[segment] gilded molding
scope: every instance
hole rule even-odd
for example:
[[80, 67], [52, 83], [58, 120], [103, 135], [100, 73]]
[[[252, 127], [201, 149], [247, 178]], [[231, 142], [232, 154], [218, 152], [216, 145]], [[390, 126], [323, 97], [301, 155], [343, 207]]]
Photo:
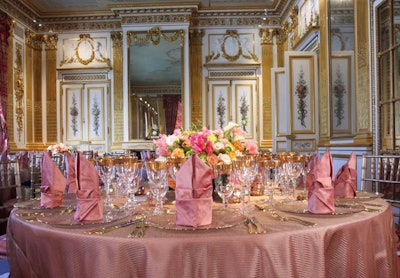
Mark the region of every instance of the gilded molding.
[[210, 71], [209, 74], [210, 77], [214, 78], [218, 78], [235, 77], [255, 77], [254, 71], [231, 71], [233, 72], [225, 71]]
[[123, 37], [122, 32], [118, 31], [113, 31], [115, 32], [111, 32], [111, 39], [113, 44], [112, 46], [113, 48], [122, 47], [123, 43]]
[[[250, 51], [250, 49], [246, 49], [243, 52], [243, 47], [241, 41], [240, 35], [237, 30], [226, 30], [226, 34], [222, 36], [221, 43], [219, 46], [220, 49], [216, 53], [212, 50], [211, 54], [206, 56], [206, 63], [209, 63], [210, 61], [219, 59], [221, 56], [227, 60], [231, 62], [235, 62], [241, 57], [242, 57], [248, 60], [253, 60], [254, 62], [258, 62], [258, 58], [255, 53]], [[235, 47], [232, 48], [238, 51], [235, 53], [228, 53], [227, 47], [230, 47], [226, 44], [235, 44]], [[249, 54], [244, 54], [247, 52]]]
[[110, 59], [103, 56], [104, 53], [99, 52], [101, 51], [96, 51], [95, 46], [95, 42], [93, 38], [91, 38], [90, 34], [80, 34], [79, 39], [76, 46], [74, 50], [74, 55], [66, 58], [60, 62], [60, 66], [67, 64], [75, 63], [77, 61], [83, 65], [87, 65], [94, 61], [100, 63], [106, 63], [110, 67]]
[[63, 78], [64, 81], [97, 81], [95, 80], [103, 81], [108, 79], [107, 74], [80, 74], [78, 75], [64, 75]]
[[33, 49], [38, 50], [42, 50], [43, 40], [41, 35], [38, 35], [34, 33], [28, 29], [26, 29], [25, 32], [25, 44]]
[[45, 44], [45, 50], [57, 50], [58, 35], [56, 34], [50, 35], [46, 34], [42, 36], [43, 40]]
[[190, 29], [189, 32], [189, 40], [191, 45], [196, 45], [201, 46], [203, 44], [203, 40], [202, 40], [204, 35], [204, 31], [200, 29]]
[[131, 16], [124, 17], [120, 20], [122, 25], [143, 24], [165, 23], [179, 23], [190, 22], [190, 16], [188, 15], [170, 15], [157, 14], [153, 15], [149, 15]]
[[159, 27], [153, 27], [145, 33], [141, 32], [133, 31], [131, 31], [127, 33], [128, 39], [128, 46], [132, 40], [137, 44], [143, 44], [149, 41], [154, 45], [158, 45], [161, 39], [161, 38], [168, 42], [172, 42], [175, 41], [180, 38], [180, 44], [182, 48], [184, 45], [184, 40], [185, 36], [184, 34], [184, 30], [178, 30], [173, 33], [169, 30], [165, 31], [161, 31]]
[[15, 63], [14, 71], [14, 77], [15, 83], [14, 83], [16, 110], [15, 109], [18, 136], [18, 140], [21, 141], [21, 137], [23, 130], [24, 107], [24, 90], [23, 69], [24, 69], [23, 65], [23, 61], [22, 44], [17, 43], [15, 44], [16, 50], [14, 65]]
[[273, 44], [273, 37], [276, 33], [277, 32], [273, 29], [260, 29], [259, 32], [260, 39], [261, 43], [261, 45], [268, 44]]

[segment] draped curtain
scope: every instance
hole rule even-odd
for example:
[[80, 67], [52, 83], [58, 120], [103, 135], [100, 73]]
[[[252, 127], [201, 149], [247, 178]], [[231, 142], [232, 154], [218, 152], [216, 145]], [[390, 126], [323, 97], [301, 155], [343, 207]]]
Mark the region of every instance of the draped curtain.
[[163, 95], [163, 102], [165, 117], [165, 125], [166, 127], [165, 134], [170, 135], [168, 134], [173, 134], [175, 127], [177, 117], [178, 109], [178, 104], [181, 100], [181, 96], [179, 95]]
[[8, 151], [9, 147], [8, 145], [6, 120], [7, 98], [8, 100], [7, 91], [7, 62], [8, 40], [10, 28], [8, 17], [6, 13], [0, 11], [0, 152]]

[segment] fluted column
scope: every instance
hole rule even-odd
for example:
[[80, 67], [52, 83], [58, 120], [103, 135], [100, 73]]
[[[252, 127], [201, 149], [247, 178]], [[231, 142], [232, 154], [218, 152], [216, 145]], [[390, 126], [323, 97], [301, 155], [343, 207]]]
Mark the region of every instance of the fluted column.
[[262, 99], [263, 115], [262, 114], [263, 131], [261, 135], [260, 148], [272, 148], [272, 138], [273, 134], [272, 125], [272, 105], [271, 101], [272, 97], [271, 90], [271, 75], [270, 73], [273, 66], [273, 43], [274, 29], [260, 29], [259, 33], [261, 40], [261, 65], [262, 79], [262, 89], [263, 95]]
[[203, 86], [202, 79], [202, 44], [203, 30], [190, 30], [190, 68], [191, 90], [191, 118], [193, 123], [202, 122], [202, 106], [203, 108], [202, 97]]
[[42, 80], [41, 76], [42, 68], [41, 58], [42, 42], [38, 38], [38, 36], [29, 30], [26, 30], [25, 35], [25, 58], [26, 80], [25, 100], [26, 104], [26, 147], [29, 148], [34, 149], [37, 142], [42, 142], [42, 113], [41, 115], [42, 107], [41, 94]]
[[14, 54], [13, 50], [14, 46], [14, 36], [15, 20], [10, 20], [10, 35], [8, 38], [8, 42], [7, 69], [8, 67], [7, 76], [7, 92], [8, 96], [7, 109], [7, 128], [9, 144], [11, 150], [18, 148], [15, 141], [14, 132], [14, 110], [15, 112], [14, 103], [14, 77], [13, 79], [14, 71]]
[[355, 58], [355, 71], [356, 75], [355, 77], [356, 87], [356, 135], [354, 141], [357, 145], [372, 146], [372, 128], [370, 124], [371, 107], [370, 102], [370, 64], [369, 55], [370, 51], [369, 44], [369, 16], [368, 5], [365, 5], [364, 0], [356, 0], [354, 8], [355, 16], [355, 36], [354, 40], [356, 53]]
[[46, 108], [46, 117], [44, 121], [46, 128], [47, 140], [44, 140], [49, 144], [54, 144], [58, 142], [58, 135], [61, 134], [61, 128], [62, 126], [60, 121], [60, 130], [58, 130], [57, 125], [57, 109], [59, 108], [57, 105], [57, 92], [56, 85], [57, 73], [56, 64], [58, 35], [44, 35], [43, 40], [45, 44], [45, 56], [46, 78], [46, 103], [44, 104]]
[[320, 9], [320, 36], [319, 59], [319, 89], [318, 94], [319, 106], [319, 113], [318, 117], [319, 121], [319, 139], [318, 146], [326, 146], [330, 144], [330, 116], [329, 79], [329, 33], [328, 14], [326, 1], [319, 1]]
[[123, 131], [124, 133], [123, 102], [123, 43], [123, 37], [122, 32], [117, 31], [115, 32], [111, 32], [112, 45], [113, 55], [113, 90], [114, 106], [112, 110], [113, 114], [114, 114], [112, 127], [114, 128], [112, 132], [113, 136], [111, 146], [112, 149], [116, 149], [120, 148], [123, 141], [124, 136]]

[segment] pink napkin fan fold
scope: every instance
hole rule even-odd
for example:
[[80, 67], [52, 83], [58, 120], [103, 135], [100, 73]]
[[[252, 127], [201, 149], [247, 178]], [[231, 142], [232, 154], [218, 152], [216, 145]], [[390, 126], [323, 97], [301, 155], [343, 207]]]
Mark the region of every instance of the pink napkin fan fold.
[[334, 187], [335, 197], [344, 198], [355, 198], [356, 194], [356, 178], [357, 174], [356, 165], [356, 157], [353, 151], [349, 159], [339, 170], [336, 175], [334, 182]]
[[328, 150], [314, 166], [313, 173], [314, 177], [309, 189], [308, 198], [308, 211], [315, 214], [330, 214], [335, 212], [334, 201], [334, 190], [332, 178], [332, 171], [333, 171], [331, 154]]
[[212, 169], [204, 163], [197, 155], [193, 155], [188, 158], [177, 173], [176, 176], [176, 187], [175, 191], [176, 199], [176, 225], [197, 227], [201, 226], [210, 225], [212, 221], [212, 206], [213, 202], [212, 197]]
[[53, 208], [58, 207], [62, 204], [63, 198], [64, 193], [66, 185], [66, 179], [58, 167], [53, 161], [47, 151], [44, 151], [42, 156], [41, 179], [41, 184], [40, 188], [41, 194], [41, 199], [40, 206], [47, 208]]
[[100, 191], [99, 184], [99, 180], [98, 173], [95, 167], [83, 156], [78, 152], [75, 158], [75, 164], [76, 184], [77, 188], [76, 192], [77, 202], [77, 208], [74, 216], [75, 220], [80, 221], [99, 221], [103, 219], [103, 208]]

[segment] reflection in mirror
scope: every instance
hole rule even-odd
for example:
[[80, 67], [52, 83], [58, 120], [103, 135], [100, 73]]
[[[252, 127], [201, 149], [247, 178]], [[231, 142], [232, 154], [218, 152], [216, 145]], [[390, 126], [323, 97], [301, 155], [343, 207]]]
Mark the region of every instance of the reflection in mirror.
[[332, 136], [342, 136], [351, 135], [353, 132], [355, 116], [355, 98], [354, 48], [354, 0], [330, 0], [330, 27], [331, 69], [330, 68], [331, 76], [331, 118]]
[[182, 69], [182, 62], [184, 39], [184, 34], [183, 30], [163, 31], [155, 27], [146, 32], [138, 31], [132, 31], [127, 33], [128, 37], [128, 50], [129, 60], [128, 64], [129, 80], [129, 137], [131, 140], [140, 139], [153, 139], [158, 137], [160, 133], [167, 134], [172, 134], [175, 128], [180, 128], [182, 124], [182, 90], [183, 86]]

